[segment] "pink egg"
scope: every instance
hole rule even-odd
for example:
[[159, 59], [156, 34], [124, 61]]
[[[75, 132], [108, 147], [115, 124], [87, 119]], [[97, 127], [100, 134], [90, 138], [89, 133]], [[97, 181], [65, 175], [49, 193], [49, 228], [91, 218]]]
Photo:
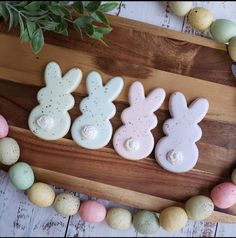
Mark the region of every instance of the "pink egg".
[[222, 183], [214, 187], [211, 192], [211, 198], [215, 206], [219, 208], [224, 209], [228, 208], [232, 206], [236, 203], [236, 187], [233, 183], [227, 182], [223, 183]]
[[97, 223], [101, 222], [105, 219], [106, 215], [106, 208], [101, 204], [95, 201], [87, 201], [83, 202], [80, 208], [79, 213], [80, 217], [86, 222], [91, 223]]
[[8, 135], [9, 127], [7, 122], [5, 118], [1, 115], [0, 116], [0, 138], [3, 138], [7, 136]]

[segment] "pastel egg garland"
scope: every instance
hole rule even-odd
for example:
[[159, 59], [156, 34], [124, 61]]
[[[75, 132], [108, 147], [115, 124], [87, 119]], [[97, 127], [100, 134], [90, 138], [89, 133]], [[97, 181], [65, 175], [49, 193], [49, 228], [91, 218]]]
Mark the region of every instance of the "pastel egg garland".
[[170, 8], [175, 15], [180, 16], [186, 16], [189, 23], [192, 27], [200, 31], [204, 31], [210, 28], [210, 32], [213, 38], [218, 41], [223, 43], [228, 44], [228, 51], [231, 58], [236, 63], [236, 39], [232, 39], [236, 37], [236, 24], [230, 20], [224, 19], [219, 19], [213, 20], [213, 14], [207, 9], [202, 7], [198, 7], [192, 8], [192, 2], [178, 1], [170, 1], [168, 3]]

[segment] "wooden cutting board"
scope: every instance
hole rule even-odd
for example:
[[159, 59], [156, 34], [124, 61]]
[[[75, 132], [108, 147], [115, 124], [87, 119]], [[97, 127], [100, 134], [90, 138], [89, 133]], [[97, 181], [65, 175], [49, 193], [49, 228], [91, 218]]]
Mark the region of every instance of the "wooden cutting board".
[[[48, 33], [45, 38], [46, 44], [40, 55], [35, 55], [28, 44], [20, 43], [17, 29], [9, 33], [5, 24], [0, 25], [0, 112], [8, 119], [10, 126], [10, 136], [14, 138], [19, 142], [21, 149], [21, 161], [27, 162], [33, 166], [38, 181], [42, 181], [75, 191], [123, 203], [134, 207], [158, 211], [172, 204], [181, 204], [193, 195], [202, 194], [208, 195], [213, 186], [221, 182], [229, 180], [231, 171], [235, 167], [236, 151], [236, 83], [231, 72], [232, 63], [226, 51], [225, 45], [213, 41], [209, 39], [189, 35], [126, 19], [110, 16], [110, 20], [114, 30], [105, 39], [109, 47], [104, 46], [98, 42], [91, 40], [80, 40], [79, 34], [72, 29], [69, 37], [60, 36]], [[185, 94], [189, 102], [198, 97], [204, 97], [209, 100], [210, 106], [207, 116], [200, 124], [204, 134], [201, 141], [197, 143], [200, 153], [200, 158], [195, 168], [188, 173], [176, 174], [170, 173], [164, 170], [155, 162], [153, 153], [149, 158], [139, 161], [130, 161], [123, 159], [114, 151], [111, 143], [105, 148], [98, 150], [89, 150], [81, 148], [72, 141], [69, 133], [66, 138], [51, 142], [41, 140], [33, 135], [28, 129], [27, 120], [30, 112], [37, 104], [36, 95], [38, 91], [44, 84], [44, 68], [49, 61], [57, 61], [64, 72], [73, 67], [77, 66], [82, 69], [84, 76], [81, 84], [74, 95], [76, 103], [70, 114], [73, 120], [80, 114], [79, 103], [86, 95], [85, 81], [87, 73], [93, 70], [99, 71], [103, 76], [105, 82], [113, 76], [122, 76], [125, 81], [125, 87], [120, 96], [115, 102], [117, 109], [116, 115], [112, 120], [114, 131], [121, 125], [120, 114], [122, 110], [128, 106], [127, 97], [128, 88], [133, 81], [140, 80], [144, 85], [147, 92], [156, 87], [161, 87], [166, 90], [167, 96], [164, 104], [156, 114], [159, 120], [158, 126], [152, 131], [156, 142], [163, 136], [162, 127], [164, 120], [169, 117], [167, 105], [170, 94], [178, 90]], [[208, 220], [236, 223], [236, 206], [229, 209], [216, 211]]]

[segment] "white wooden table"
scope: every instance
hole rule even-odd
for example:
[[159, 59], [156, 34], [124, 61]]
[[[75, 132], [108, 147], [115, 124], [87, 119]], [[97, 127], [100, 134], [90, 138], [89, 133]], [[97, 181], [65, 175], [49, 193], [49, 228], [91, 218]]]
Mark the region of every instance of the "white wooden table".
[[[79, 215], [68, 218], [58, 214], [51, 208], [39, 208], [31, 204], [27, 199], [24, 193], [15, 189], [10, 182], [8, 176], [5, 172], [0, 171], [0, 237], [7, 236], [21, 236], [19, 237], [39, 236], [60, 237], [65, 236], [69, 237], [74, 236], [84, 237], [93, 236], [99, 237], [103, 236], [143, 236], [140, 234], [136, 233], [133, 227], [126, 231], [116, 231], [108, 227], [105, 222], [100, 224], [92, 225], [87, 224], [80, 219]], [[186, 18], [177, 17], [170, 12], [166, 2], [124, 2], [123, 0], [113, 14], [137, 20], [172, 29], [190, 34], [202, 35], [195, 31], [187, 24]], [[169, 233], [161, 229], [153, 236], [186, 237], [227, 237], [236, 235], [236, 225], [208, 223], [204, 222], [197, 222], [189, 221], [188, 225], [179, 232], [175, 233]], [[215, 18], [224, 18], [232, 20], [236, 22], [236, 2], [194, 2], [194, 6], [202, 6], [207, 8], [214, 13]], [[109, 201], [100, 200], [105, 206], [123, 206]], [[83, 200], [88, 199], [86, 195], [76, 194]], [[56, 188], [57, 193], [63, 189]], [[207, 33], [203, 36], [210, 37]]]

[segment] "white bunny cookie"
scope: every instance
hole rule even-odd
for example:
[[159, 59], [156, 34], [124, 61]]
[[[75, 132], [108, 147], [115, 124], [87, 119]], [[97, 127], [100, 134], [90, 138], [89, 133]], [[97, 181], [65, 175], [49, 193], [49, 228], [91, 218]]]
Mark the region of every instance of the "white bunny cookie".
[[109, 120], [115, 115], [116, 111], [115, 105], [112, 102], [120, 93], [123, 87], [124, 83], [122, 78], [118, 77], [112, 78], [104, 87], [103, 85], [101, 76], [98, 72], [92, 71], [87, 77], [86, 85], [88, 92], [88, 96], [82, 100], [80, 104], [80, 108], [82, 115], [77, 118], [74, 122], [71, 129], [72, 137], [76, 143], [85, 148], [92, 149], [98, 149], [103, 147], [108, 144], [112, 136], [112, 126]]
[[163, 130], [166, 136], [161, 139], [157, 144], [155, 150], [155, 156], [158, 163], [165, 169], [169, 171], [178, 173], [183, 172], [189, 171], [194, 167], [197, 162], [199, 155], [198, 149], [195, 143], [201, 138], [202, 134], [201, 128], [197, 125], [205, 116], [209, 108], [209, 104], [207, 100], [203, 98], [199, 98], [192, 102], [188, 108], [186, 100], [183, 94], [179, 92], [177, 92], [171, 95], [169, 103], [169, 107], [170, 113], [172, 118], [165, 121], [163, 126]]
[[71, 119], [68, 111], [73, 107], [75, 102], [74, 98], [71, 94], [79, 85], [82, 77], [82, 73], [79, 68], [75, 68], [71, 69], [62, 77], [62, 73], [60, 68], [58, 64], [54, 62], [51, 62], [47, 64], [44, 75], [46, 83], [46, 87], [40, 89], [37, 95], [37, 99], [40, 104], [31, 111], [28, 122], [30, 130], [37, 136], [45, 140], [55, 140], [64, 137], [70, 129]]
[[145, 96], [144, 89], [142, 83], [137, 81], [133, 83], [130, 87], [129, 92], [129, 100], [130, 106], [123, 111], [121, 115], [121, 119], [124, 125], [119, 128], [115, 133], [113, 139], [113, 145], [117, 153], [123, 157], [127, 159], [134, 160], [138, 160], [142, 159], [146, 157], [152, 152], [154, 145], [154, 139], [151, 130], [156, 127], [158, 122], [154, 112], [160, 107], [164, 100], [165, 96], [165, 92], [162, 88], [157, 88], [150, 92], [146, 98]]

